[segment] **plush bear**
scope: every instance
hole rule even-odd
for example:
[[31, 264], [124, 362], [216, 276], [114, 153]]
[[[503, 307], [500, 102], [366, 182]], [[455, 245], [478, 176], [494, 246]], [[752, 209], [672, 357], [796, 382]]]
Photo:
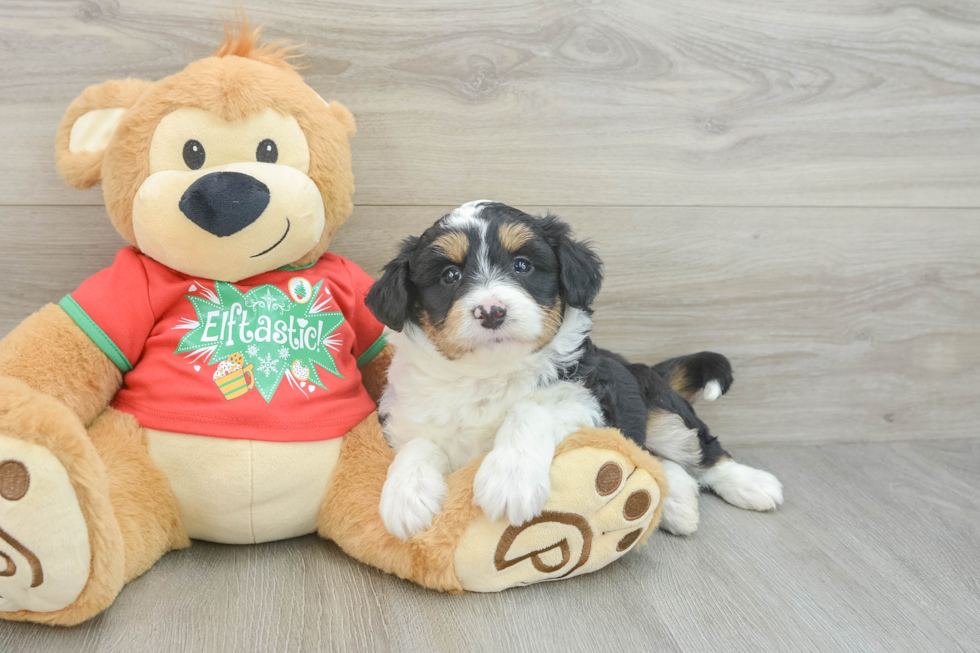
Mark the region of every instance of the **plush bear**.
[[353, 178], [348, 140], [356, 128], [349, 110], [314, 93], [290, 64], [291, 49], [257, 43], [258, 30], [230, 30], [216, 54], [156, 83], [127, 78], [89, 87], [69, 106], [56, 137], [57, 168], [70, 185], [83, 189], [101, 182], [109, 219], [128, 243], [111, 264], [56, 304], [40, 309], [0, 341], [0, 618], [68, 625], [89, 619], [110, 605], [125, 583], [144, 572], [167, 551], [189, 546], [192, 539], [251, 544], [318, 532], [361, 561], [439, 591], [489, 591], [583, 574], [606, 565], [637, 545], [656, 527], [666, 487], [659, 463], [613, 430], [583, 429], [558, 446], [551, 472], [551, 496], [541, 516], [521, 525], [489, 521], [472, 503], [472, 483], [479, 459], [449, 477], [450, 495], [430, 530], [405, 542], [385, 532], [377, 506], [391, 456], [375, 411], [391, 354], [381, 326], [363, 304], [372, 279], [352, 262], [327, 251], [331, 238], [352, 211]]

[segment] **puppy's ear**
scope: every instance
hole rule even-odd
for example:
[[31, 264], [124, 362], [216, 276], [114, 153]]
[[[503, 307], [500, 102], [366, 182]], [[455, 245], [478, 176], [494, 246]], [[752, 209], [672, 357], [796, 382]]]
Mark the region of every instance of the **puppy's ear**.
[[563, 296], [567, 304], [575, 308], [586, 309], [591, 305], [601, 288], [603, 277], [603, 263], [588, 242], [574, 240], [569, 226], [554, 215], [548, 215], [539, 223], [559, 259], [560, 271], [560, 282]]
[[135, 79], [112, 80], [86, 88], [80, 96], [74, 100], [66, 111], [58, 130], [56, 138], [56, 168], [69, 185], [76, 188], [88, 188], [100, 182], [103, 156], [126, 110], [134, 105], [141, 96], [153, 83]]
[[384, 267], [383, 275], [371, 288], [365, 300], [368, 308], [379, 321], [395, 331], [401, 331], [409, 315], [414, 287], [410, 279], [409, 263], [411, 255], [420, 240], [416, 237], [410, 237], [403, 241], [400, 253]]

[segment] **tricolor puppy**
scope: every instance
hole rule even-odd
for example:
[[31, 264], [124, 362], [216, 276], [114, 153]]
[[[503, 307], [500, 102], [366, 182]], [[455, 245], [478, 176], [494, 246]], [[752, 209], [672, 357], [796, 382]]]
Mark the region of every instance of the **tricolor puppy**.
[[664, 459], [671, 495], [665, 502], [662, 523], [671, 532], [690, 533], [697, 527], [697, 484], [690, 472], [728, 501], [745, 508], [769, 510], [782, 501], [781, 486], [773, 475], [733, 462], [695, 414], [689, 402], [699, 396], [712, 400], [726, 392], [733, 378], [726, 358], [706, 352], [650, 366], [633, 364], [591, 344], [591, 305], [602, 284], [602, 263], [588, 244], [573, 239], [569, 226], [553, 216], [537, 218], [497, 202], [479, 201], [462, 205], [419, 236], [408, 238], [367, 296], [367, 305], [377, 318], [394, 331], [390, 339], [396, 349], [379, 409], [387, 438], [397, 452], [382, 492], [380, 512], [388, 531], [404, 539], [427, 529], [448, 493], [445, 476], [486, 452], [474, 482], [474, 501], [492, 521], [505, 516], [515, 526], [540, 514], [550, 493], [549, 472], [556, 445], [583, 426], [612, 426]]

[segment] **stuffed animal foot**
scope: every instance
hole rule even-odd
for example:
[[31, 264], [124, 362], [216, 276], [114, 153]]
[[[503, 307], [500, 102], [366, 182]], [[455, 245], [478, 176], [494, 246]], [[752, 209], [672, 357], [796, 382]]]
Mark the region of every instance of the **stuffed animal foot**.
[[86, 524], [67, 472], [54, 455], [42, 446], [0, 435], [0, 563], [5, 562], [7, 569], [0, 571], [0, 612], [22, 611], [49, 612], [61, 609], [71, 604], [81, 592], [89, 577], [91, 555]]
[[572, 577], [597, 570], [622, 556], [644, 540], [658, 524], [666, 485], [660, 465], [646, 453], [632, 446], [615, 431], [584, 429], [560, 444], [550, 470], [551, 493], [540, 515], [517, 526], [512, 525], [505, 519], [493, 521], [479, 513], [464, 532], [455, 551], [455, 570], [462, 588], [471, 591], [489, 592], [531, 583]]
[[594, 571], [612, 562], [640, 544], [658, 526], [667, 485], [661, 464], [653, 457], [612, 429], [584, 428], [568, 437], [557, 448], [549, 472], [551, 491], [541, 514], [515, 527], [505, 518], [492, 522], [474, 502], [474, 479], [484, 459], [476, 459], [447, 477], [448, 492], [441, 512], [435, 515], [429, 528], [405, 541], [393, 535], [385, 527], [379, 512], [382, 487], [394, 455], [384, 438], [376, 412], [345, 436], [345, 441], [321, 508], [319, 531], [357, 559], [427, 587], [448, 592], [473, 591], [490, 592], [531, 583], [566, 578]]
[[[112, 517], [104, 469], [79, 420], [68, 408], [53, 399], [32, 390], [22, 382], [0, 378], [0, 618], [70, 624], [89, 618], [110, 602], [122, 584], [122, 544], [118, 526]], [[91, 526], [92, 516], [104, 510], [110, 519]], [[115, 565], [106, 563], [106, 555], [118, 557]], [[94, 552], [93, 535], [102, 545]]]

